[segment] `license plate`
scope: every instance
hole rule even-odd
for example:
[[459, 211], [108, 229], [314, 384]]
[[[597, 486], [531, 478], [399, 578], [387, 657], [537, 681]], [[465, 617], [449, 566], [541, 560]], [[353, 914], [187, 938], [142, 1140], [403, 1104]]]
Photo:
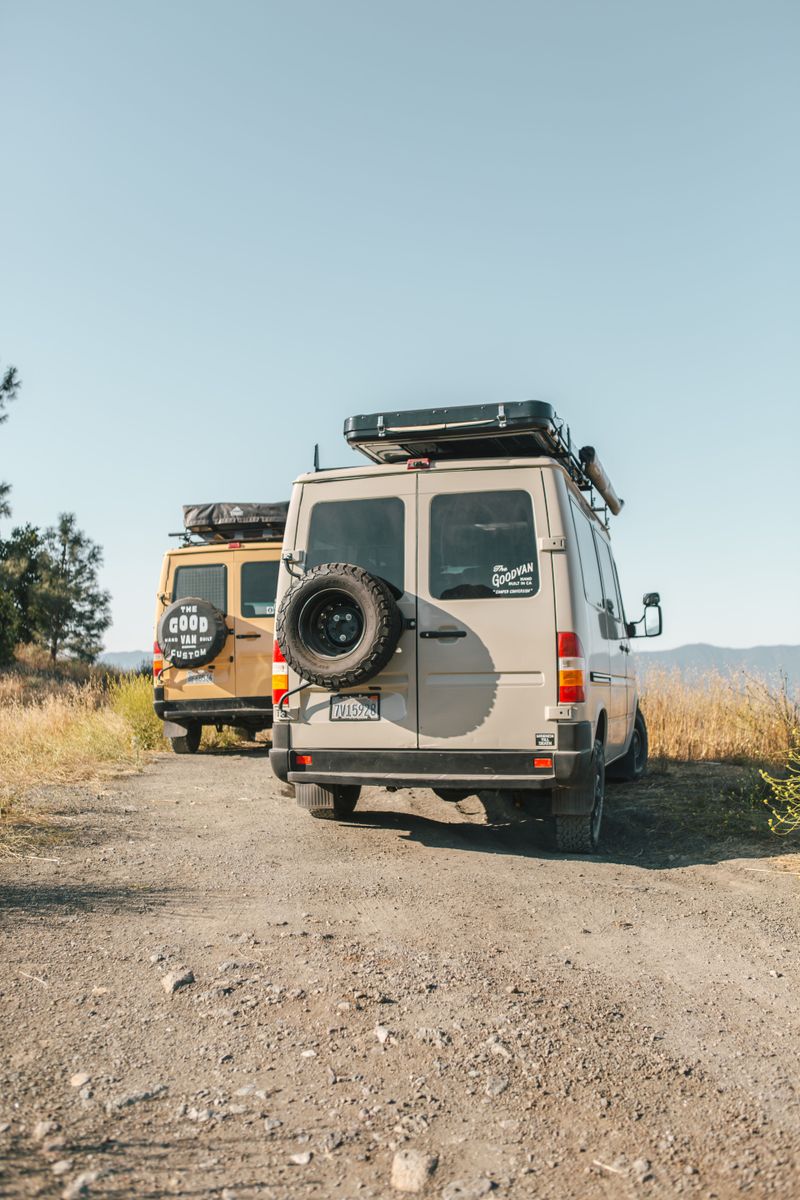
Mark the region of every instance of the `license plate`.
[[359, 694], [337, 695], [332, 696], [330, 700], [330, 721], [374, 721], [380, 719], [380, 696], [377, 692], [372, 694]]
[[190, 670], [187, 675], [185, 682], [189, 685], [196, 684], [212, 684], [214, 681], [213, 675], [210, 671]]

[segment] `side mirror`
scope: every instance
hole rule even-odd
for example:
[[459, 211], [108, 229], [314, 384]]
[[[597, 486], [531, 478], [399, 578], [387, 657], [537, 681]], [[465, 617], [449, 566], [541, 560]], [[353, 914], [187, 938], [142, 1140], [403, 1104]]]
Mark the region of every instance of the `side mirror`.
[[663, 616], [660, 601], [660, 594], [655, 592], [645, 594], [643, 601], [645, 610], [642, 618], [636, 622], [628, 622], [627, 627], [627, 633], [630, 638], [659, 636], [663, 630]]

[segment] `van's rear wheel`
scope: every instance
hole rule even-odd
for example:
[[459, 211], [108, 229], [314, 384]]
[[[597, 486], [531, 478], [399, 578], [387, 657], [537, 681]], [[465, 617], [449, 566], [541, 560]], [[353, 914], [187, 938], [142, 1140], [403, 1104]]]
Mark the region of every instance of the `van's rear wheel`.
[[648, 759], [648, 735], [645, 720], [641, 710], [637, 708], [631, 742], [627, 752], [622, 758], [612, 764], [608, 773], [611, 779], [630, 782], [638, 781], [645, 773]]
[[597, 740], [592, 758], [593, 771], [589, 786], [592, 790], [590, 811], [579, 814], [556, 814], [555, 819], [556, 846], [559, 851], [572, 853], [589, 854], [596, 852], [598, 846], [603, 814], [605, 779], [604, 749], [602, 743]]
[[198, 722], [193, 722], [187, 726], [185, 734], [171, 739], [173, 751], [178, 754], [191, 754], [196, 753], [199, 748], [202, 734], [202, 727]]
[[297, 804], [316, 818], [340, 820], [349, 818], [355, 810], [362, 789], [356, 785], [339, 785], [329, 788], [316, 784], [297, 783], [295, 787]]

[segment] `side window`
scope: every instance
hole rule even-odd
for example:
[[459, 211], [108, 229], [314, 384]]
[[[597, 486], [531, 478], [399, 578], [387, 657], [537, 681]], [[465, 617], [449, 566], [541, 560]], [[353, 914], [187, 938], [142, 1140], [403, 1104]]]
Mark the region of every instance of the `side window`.
[[621, 636], [623, 619], [621, 602], [617, 587], [613, 561], [609, 547], [603, 538], [596, 535], [596, 539], [601, 566], [607, 611], [613, 619], [613, 626], [608, 629], [606, 636], [611, 639]]
[[531, 497], [526, 491], [508, 491], [444, 494], [435, 496], [431, 501], [429, 584], [431, 596], [438, 599], [525, 597], [534, 595], [539, 589], [538, 564]]
[[311, 513], [307, 552], [307, 568], [330, 562], [355, 564], [383, 579], [402, 593], [405, 589], [404, 548], [405, 526], [405, 508], [401, 498], [393, 498], [346, 501], [323, 501], [315, 504]]
[[604, 603], [602, 582], [592, 529], [587, 519], [571, 500], [572, 515], [576, 534], [583, 577], [585, 595], [587, 600], [598, 609], [604, 609]]
[[223, 564], [212, 564], [214, 565], [179, 566], [175, 572], [172, 601], [189, 597], [200, 597], [212, 604], [223, 613], [227, 615], [227, 567]]
[[258, 561], [243, 564], [241, 570], [241, 615], [246, 618], [257, 618], [274, 617], [279, 565], [279, 561]]

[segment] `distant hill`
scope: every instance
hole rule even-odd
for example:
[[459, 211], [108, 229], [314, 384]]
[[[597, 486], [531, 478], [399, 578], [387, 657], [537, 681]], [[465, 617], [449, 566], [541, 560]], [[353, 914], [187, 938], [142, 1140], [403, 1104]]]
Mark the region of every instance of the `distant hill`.
[[636, 655], [637, 670], [642, 677], [653, 668], [670, 670], [677, 669], [684, 677], [699, 676], [711, 669], [726, 675], [741, 673], [775, 682], [785, 675], [790, 690], [800, 690], [800, 645], [761, 646], [743, 649], [726, 648], [702, 643], [687, 645], [671, 650], [646, 650]]
[[105, 652], [100, 654], [98, 659], [100, 663], [116, 667], [124, 671], [137, 669], [144, 663], [150, 663], [152, 655], [142, 649], [141, 651], [119, 652]]

